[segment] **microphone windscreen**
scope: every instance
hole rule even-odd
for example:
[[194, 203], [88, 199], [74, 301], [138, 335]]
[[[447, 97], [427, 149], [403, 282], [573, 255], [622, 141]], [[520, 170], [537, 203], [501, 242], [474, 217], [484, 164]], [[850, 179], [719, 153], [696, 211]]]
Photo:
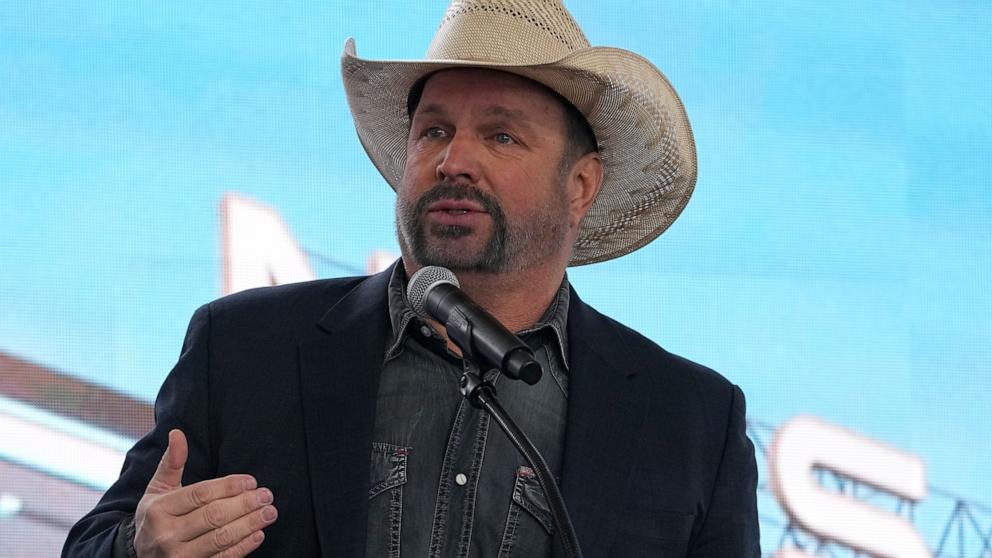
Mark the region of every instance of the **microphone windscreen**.
[[426, 266], [417, 271], [410, 279], [407, 290], [408, 301], [414, 312], [423, 317], [429, 317], [426, 306], [428, 292], [439, 283], [449, 283], [459, 288], [458, 279], [452, 271], [444, 267], [436, 266]]

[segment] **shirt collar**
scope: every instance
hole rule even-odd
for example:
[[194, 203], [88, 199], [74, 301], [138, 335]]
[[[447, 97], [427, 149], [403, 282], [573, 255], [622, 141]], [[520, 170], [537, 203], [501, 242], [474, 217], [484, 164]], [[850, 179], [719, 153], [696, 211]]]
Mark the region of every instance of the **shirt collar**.
[[[388, 358], [396, 352], [402, 343], [411, 323], [418, 328], [428, 327], [409, 306], [406, 294], [407, 277], [401, 261], [394, 266], [387, 289], [388, 308], [392, 334], [391, 340], [387, 345], [386, 357]], [[538, 323], [517, 333], [525, 339], [539, 336], [541, 331], [550, 331], [553, 335], [553, 343], [559, 349], [562, 362], [567, 370], [569, 365], [567, 346], [567, 321], [570, 292], [570, 286], [567, 277], [564, 277], [556, 295]]]

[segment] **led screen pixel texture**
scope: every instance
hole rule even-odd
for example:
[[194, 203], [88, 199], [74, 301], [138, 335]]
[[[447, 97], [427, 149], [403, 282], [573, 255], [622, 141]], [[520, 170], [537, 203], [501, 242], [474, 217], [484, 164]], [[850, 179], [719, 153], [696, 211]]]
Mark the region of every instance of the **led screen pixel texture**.
[[[926, 496], [916, 500], [856, 490], [857, 476], [819, 471], [824, 487], [909, 517], [933, 556], [989, 556], [992, 527], [992, 150], [992, 6], [985, 2], [571, 2], [566, 3], [593, 44], [617, 46], [640, 53], [660, 67], [681, 94], [693, 124], [700, 169], [696, 193], [680, 220], [655, 243], [623, 259], [568, 272], [582, 298], [670, 350], [718, 370], [744, 389], [762, 476], [760, 497], [764, 553], [795, 545], [812, 554], [816, 536], [794, 522], [770, 486], [766, 457], [776, 432], [797, 417], [811, 417], [913, 456], [925, 465]], [[445, 2], [338, 2], [277, 3], [30, 2], [0, 4], [0, 460], [0, 556], [53, 555], [67, 528], [117, 475], [117, 458], [139, 434], [159, 385], [178, 355], [187, 319], [196, 307], [224, 293], [225, 200], [248, 200], [280, 220], [316, 277], [353, 275], [397, 252], [392, 223], [393, 194], [368, 161], [355, 135], [341, 87], [338, 59], [346, 37], [355, 37], [360, 55], [372, 58], [420, 58], [445, 10]], [[851, 545], [835, 539], [820, 550], [851, 556]], [[93, 457], [88, 467], [65, 453], [70, 447]]]

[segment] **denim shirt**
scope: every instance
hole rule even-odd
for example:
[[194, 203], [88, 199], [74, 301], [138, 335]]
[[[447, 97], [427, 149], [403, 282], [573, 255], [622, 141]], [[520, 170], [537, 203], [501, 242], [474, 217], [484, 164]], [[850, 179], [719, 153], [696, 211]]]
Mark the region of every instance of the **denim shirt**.
[[[461, 395], [457, 383], [465, 370], [480, 371], [448, 350], [443, 337], [415, 315], [406, 303], [404, 270], [397, 265], [388, 288], [392, 335], [388, 342], [379, 386], [372, 446], [366, 557], [467, 557], [550, 556], [552, 545], [557, 544], [548, 506], [534, 474], [498, 426], [492, 423], [486, 413], [471, 406]], [[540, 450], [557, 478], [560, 472], [567, 396], [567, 351], [565, 333], [569, 287], [564, 279], [556, 297], [538, 324], [519, 333], [533, 350], [545, 373], [535, 386], [507, 378], [492, 369], [483, 375], [495, 385], [501, 404]]]

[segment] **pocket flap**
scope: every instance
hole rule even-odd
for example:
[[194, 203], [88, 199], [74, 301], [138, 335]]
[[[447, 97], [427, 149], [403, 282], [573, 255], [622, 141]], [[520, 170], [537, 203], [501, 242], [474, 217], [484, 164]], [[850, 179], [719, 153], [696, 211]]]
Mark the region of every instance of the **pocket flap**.
[[382, 492], [389, 489], [406, 483], [407, 477], [407, 464], [410, 448], [383, 443], [373, 442], [371, 458], [369, 499], [373, 498]]
[[529, 466], [521, 466], [517, 468], [512, 498], [514, 502], [535, 518], [545, 529], [549, 534], [554, 532], [552, 517], [547, 500], [534, 471]]

